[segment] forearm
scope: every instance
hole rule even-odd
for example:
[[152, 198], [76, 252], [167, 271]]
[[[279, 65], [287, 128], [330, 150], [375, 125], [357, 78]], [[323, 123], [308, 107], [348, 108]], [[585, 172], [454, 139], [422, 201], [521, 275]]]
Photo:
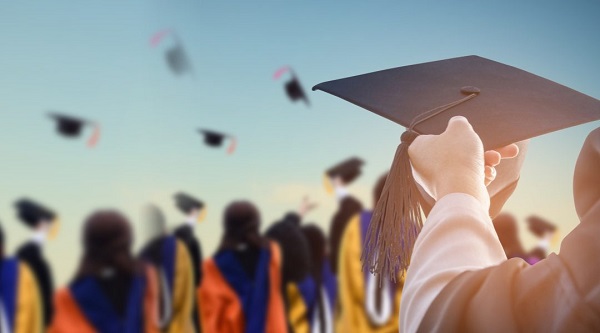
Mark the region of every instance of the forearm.
[[505, 255], [494, 229], [486, 207], [480, 201], [469, 195], [460, 193], [452, 193], [441, 198], [435, 205], [428, 217], [424, 227], [418, 238], [413, 251], [410, 266], [408, 270], [402, 301], [401, 312], [401, 323], [405, 332], [414, 332], [417, 328], [427, 309], [433, 300], [439, 293], [454, 277], [467, 270], [474, 270], [498, 264], [506, 259]]

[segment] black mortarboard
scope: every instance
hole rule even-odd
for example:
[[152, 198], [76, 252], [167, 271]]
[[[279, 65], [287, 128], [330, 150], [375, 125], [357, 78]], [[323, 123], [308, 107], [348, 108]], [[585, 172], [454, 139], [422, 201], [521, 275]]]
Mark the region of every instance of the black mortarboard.
[[550, 222], [538, 216], [529, 216], [526, 221], [527, 221], [529, 230], [535, 235], [540, 238], [544, 236], [547, 233], [556, 231], [556, 226]]
[[[415, 238], [414, 223], [420, 229], [422, 222], [418, 199], [420, 194], [413, 178], [408, 153], [408, 146], [420, 134], [439, 134], [444, 131], [450, 118], [459, 115], [466, 117], [480, 137], [486, 150], [497, 148], [550, 132], [600, 119], [600, 101], [559, 84], [519, 69], [477, 56], [467, 56], [385, 70], [319, 84], [312, 89], [328, 92], [408, 128], [402, 136], [382, 197], [376, 208], [370, 225], [363, 259], [370, 270], [377, 272], [386, 271], [395, 277], [395, 271], [407, 269]], [[400, 226], [392, 227], [398, 218], [402, 221]]]
[[80, 136], [82, 131], [83, 127], [87, 125], [93, 126], [94, 130], [87, 143], [89, 147], [94, 147], [97, 143], [100, 137], [100, 127], [98, 123], [77, 117], [62, 114], [53, 112], [49, 112], [49, 117], [56, 121], [56, 129], [59, 134], [64, 137], [71, 138], [76, 138]]
[[331, 178], [338, 176], [346, 183], [350, 183], [356, 179], [361, 173], [361, 168], [365, 161], [357, 157], [352, 157], [337, 164], [326, 171], [326, 174]]
[[200, 209], [204, 208], [204, 203], [198, 199], [188, 194], [181, 192], [175, 194], [174, 198], [175, 198], [176, 205], [183, 213], [188, 214], [194, 209]]
[[44, 220], [50, 221], [54, 221], [56, 216], [54, 212], [40, 204], [36, 202], [29, 199], [19, 199], [15, 204], [17, 211], [18, 218], [28, 226], [31, 227], [36, 227], [38, 223]]
[[204, 129], [197, 130], [204, 136], [204, 141], [207, 146], [218, 148], [216, 147], [221, 147], [225, 139], [230, 139], [230, 143], [227, 149], [228, 154], [232, 154], [235, 150], [237, 145], [237, 141], [236, 138], [230, 135], [210, 130]]
[[301, 99], [305, 102], [308, 107], [310, 104], [307, 95], [306, 95], [302, 86], [294, 71], [290, 67], [286, 66], [281, 68], [276, 71], [274, 75], [274, 79], [278, 79], [286, 72], [291, 72], [291, 77], [285, 84], [285, 90], [288, 97], [292, 102], [294, 102]]
[[150, 43], [153, 48], [159, 45], [165, 37], [170, 36], [173, 41], [173, 45], [168, 48], [165, 53], [165, 59], [171, 71], [176, 75], [181, 75], [187, 72], [193, 74], [193, 69], [182, 43], [176, 33], [173, 30], [167, 29], [155, 33], [151, 38]]

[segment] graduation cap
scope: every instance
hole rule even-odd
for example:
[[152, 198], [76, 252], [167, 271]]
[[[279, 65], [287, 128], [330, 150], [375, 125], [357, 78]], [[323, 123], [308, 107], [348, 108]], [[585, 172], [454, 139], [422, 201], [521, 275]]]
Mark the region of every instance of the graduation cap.
[[230, 135], [214, 131], [212, 130], [202, 129], [197, 130], [204, 136], [204, 142], [207, 146], [215, 148], [221, 147], [225, 139], [229, 139], [230, 141], [227, 151], [228, 154], [233, 154], [237, 146], [237, 142], [236, 138]]
[[88, 147], [92, 148], [96, 146], [99, 140], [100, 136], [100, 127], [98, 123], [83, 119], [78, 117], [61, 114], [60, 113], [50, 112], [49, 117], [56, 121], [56, 130], [58, 134], [64, 137], [69, 138], [76, 138], [80, 136], [83, 129], [87, 124], [93, 127], [93, 132], [89, 139], [87, 143]]
[[336, 177], [340, 177], [342, 181], [346, 184], [352, 183], [355, 179], [359, 177], [361, 173], [361, 168], [365, 161], [357, 157], [352, 157], [345, 160], [328, 169], [325, 173], [324, 180], [324, 185], [328, 193], [333, 193], [333, 187], [330, 180]]
[[29, 199], [19, 199], [15, 204], [19, 220], [24, 223], [29, 227], [34, 228], [42, 221], [47, 221], [54, 222], [56, 216], [53, 211], [34, 201]]
[[544, 237], [546, 233], [551, 233], [556, 231], [557, 227], [549, 221], [542, 218], [538, 216], [531, 216], [527, 218], [528, 227], [531, 232], [539, 238]]
[[151, 47], [156, 47], [169, 35], [173, 40], [173, 45], [168, 48], [165, 53], [165, 60], [172, 73], [178, 76], [188, 72], [193, 74], [193, 70], [192, 65], [188, 58], [187, 54], [180, 39], [174, 31], [169, 29], [166, 29], [155, 33], [150, 40]]
[[284, 73], [288, 72], [291, 74], [291, 78], [285, 83], [285, 90], [288, 97], [292, 102], [302, 99], [309, 107], [310, 103], [308, 99], [300, 82], [295, 73], [288, 65], [277, 70], [273, 76], [275, 80], [278, 80]]
[[[374, 273], [384, 272], [395, 278], [397, 270], [404, 271], [408, 266], [414, 242], [422, 225], [420, 200], [422, 196], [413, 177], [408, 152], [409, 145], [419, 134], [439, 134], [444, 131], [450, 118], [460, 115], [466, 117], [480, 137], [486, 150], [493, 149], [565, 128], [600, 119], [600, 101], [571, 89], [520, 69], [477, 56], [468, 56], [390, 69], [322, 83], [312, 88], [332, 94], [406, 127], [407, 131], [403, 133], [382, 196], [377, 205], [370, 224], [363, 259], [365, 266]], [[499, 192], [506, 200], [511, 192], [500, 188]]]
[[182, 212], [188, 215], [192, 210], [196, 209], [201, 210], [205, 207], [204, 203], [198, 199], [188, 194], [181, 192], [177, 192], [174, 196], [177, 208]]

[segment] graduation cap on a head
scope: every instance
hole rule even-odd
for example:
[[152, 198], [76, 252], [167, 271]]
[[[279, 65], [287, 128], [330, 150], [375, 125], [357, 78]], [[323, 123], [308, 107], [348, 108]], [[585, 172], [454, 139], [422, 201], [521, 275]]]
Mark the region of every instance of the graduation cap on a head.
[[556, 226], [550, 222], [538, 216], [530, 216], [525, 220], [527, 221], [529, 230], [536, 236], [540, 238], [544, 237], [546, 233], [551, 233], [556, 231]]
[[[476, 56], [462, 57], [390, 69], [318, 84], [312, 90], [321, 90], [339, 97], [408, 128], [402, 136], [382, 196], [377, 205], [370, 224], [363, 259], [366, 267], [372, 272], [389, 274], [395, 279], [396, 272], [405, 270], [408, 266], [415, 239], [422, 224], [419, 198], [421, 194], [413, 177], [408, 152], [409, 145], [419, 134], [440, 134], [445, 130], [450, 118], [460, 115], [466, 117], [480, 137], [486, 150], [493, 149], [565, 128], [600, 119], [600, 101], [559, 84], [514, 67]], [[498, 193], [506, 200], [516, 185], [518, 169], [511, 178], [502, 181]]]
[[310, 105], [309, 101], [300, 82], [295, 73], [290, 67], [286, 66], [277, 70], [273, 77], [276, 81], [284, 74], [289, 71], [291, 77], [285, 84], [285, 90], [288, 97], [292, 102], [302, 99], [308, 107]]
[[202, 129], [197, 130], [204, 136], [204, 142], [207, 146], [215, 148], [221, 147], [223, 143], [228, 138], [230, 141], [227, 151], [228, 154], [233, 154], [237, 146], [237, 142], [236, 138], [230, 135], [214, 131], [212, 130]]
[[45, 221], [54, 222], [56, 217], [55, 213], [53, 211], [34, 201], [29, 199], [19, 199], [15, 204], [15, 206], [19, 220], [24, 223], [31, 228], [35, 228], [40, 222]]
[[357, 178], [361, 175], [361, 168], [365, 161], [357, 157], [352, 157], [335, 165], [330, 168], [325, 172], [324, 181], [324, 185], [327, 191], [327, 192], [331, 193], [333, 191], [333, 187], [331, 183], [331, 179], [338, 177], [346, 184], [350, 184]]
[[71, 116], [53, 112], [49, 113], [49, 115], [56, 123], [56, 129], [58, 134], [64, 137], [69, 138], [76, 138], [80, 136], [83, 129], [86, 125], [93, 126], [93, 132], [89, 139], [87, 143], [88, 147], [95, 147], [99, 140], [100, 136], [100, 126], [98, 123], [80, 118], [79, 117]]
[[165, 51], [165, 59], [171, 71], [176, 75], [181, 75], [187, 72], [193, 74], [193, 68], [181, 41], [175, 32], [169, 29], [163, 30], [156, 33], [151, 37], [150, 43], [152, 47], [156, 47], [169, 35], [173, 41], [173, 44]]
[[180, 211], [188, 215], [192, 210], [196, 209], [200, 210], [205, 207], [204, 203], [198, 199], [188, 194], [181, 192], [179, 192], [174, 195], [176, 205]]

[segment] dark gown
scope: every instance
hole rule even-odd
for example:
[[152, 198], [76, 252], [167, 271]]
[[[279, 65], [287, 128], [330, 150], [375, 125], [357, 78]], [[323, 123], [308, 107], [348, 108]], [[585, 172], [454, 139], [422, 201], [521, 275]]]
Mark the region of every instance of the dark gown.
[[16, 254], [19, 259], [27, 264], [31, 269], [35, 277], [39, 287], [42, 298], [44, 321], [44, 326], [48, 327], [51, 322], [53, 314], [53, 291], [54, 289], [52, 275], [50, 267], [43, 256], [41, 246], [31, 241], [29, 241], [19, 248]]
[[[188, 250], [189, 253], [192, 260], [195, 286], [197, 288], [199, 287], [202, 280], [202, 253], [200, 244], [194, 234], [193, 228], [189, 225], [186, 224], [175, 229], [174, 233], [175, 237], [183, 242]], [[193, 320], [197, 332], [202, 332], [202, 328], [200, 322], [198, 307], [201, 305], [194, 301]]]
[[351, 196], [347, 196], [341, 200], [338, 210], [333, 216], [329, 234], [329, 240], [330, 260], [333, 273], [337, 275], [338, 273], [339, 248], [341, 244], [342, 236], [351, 218], [362, 211], [362, 205], [358, 200]]

